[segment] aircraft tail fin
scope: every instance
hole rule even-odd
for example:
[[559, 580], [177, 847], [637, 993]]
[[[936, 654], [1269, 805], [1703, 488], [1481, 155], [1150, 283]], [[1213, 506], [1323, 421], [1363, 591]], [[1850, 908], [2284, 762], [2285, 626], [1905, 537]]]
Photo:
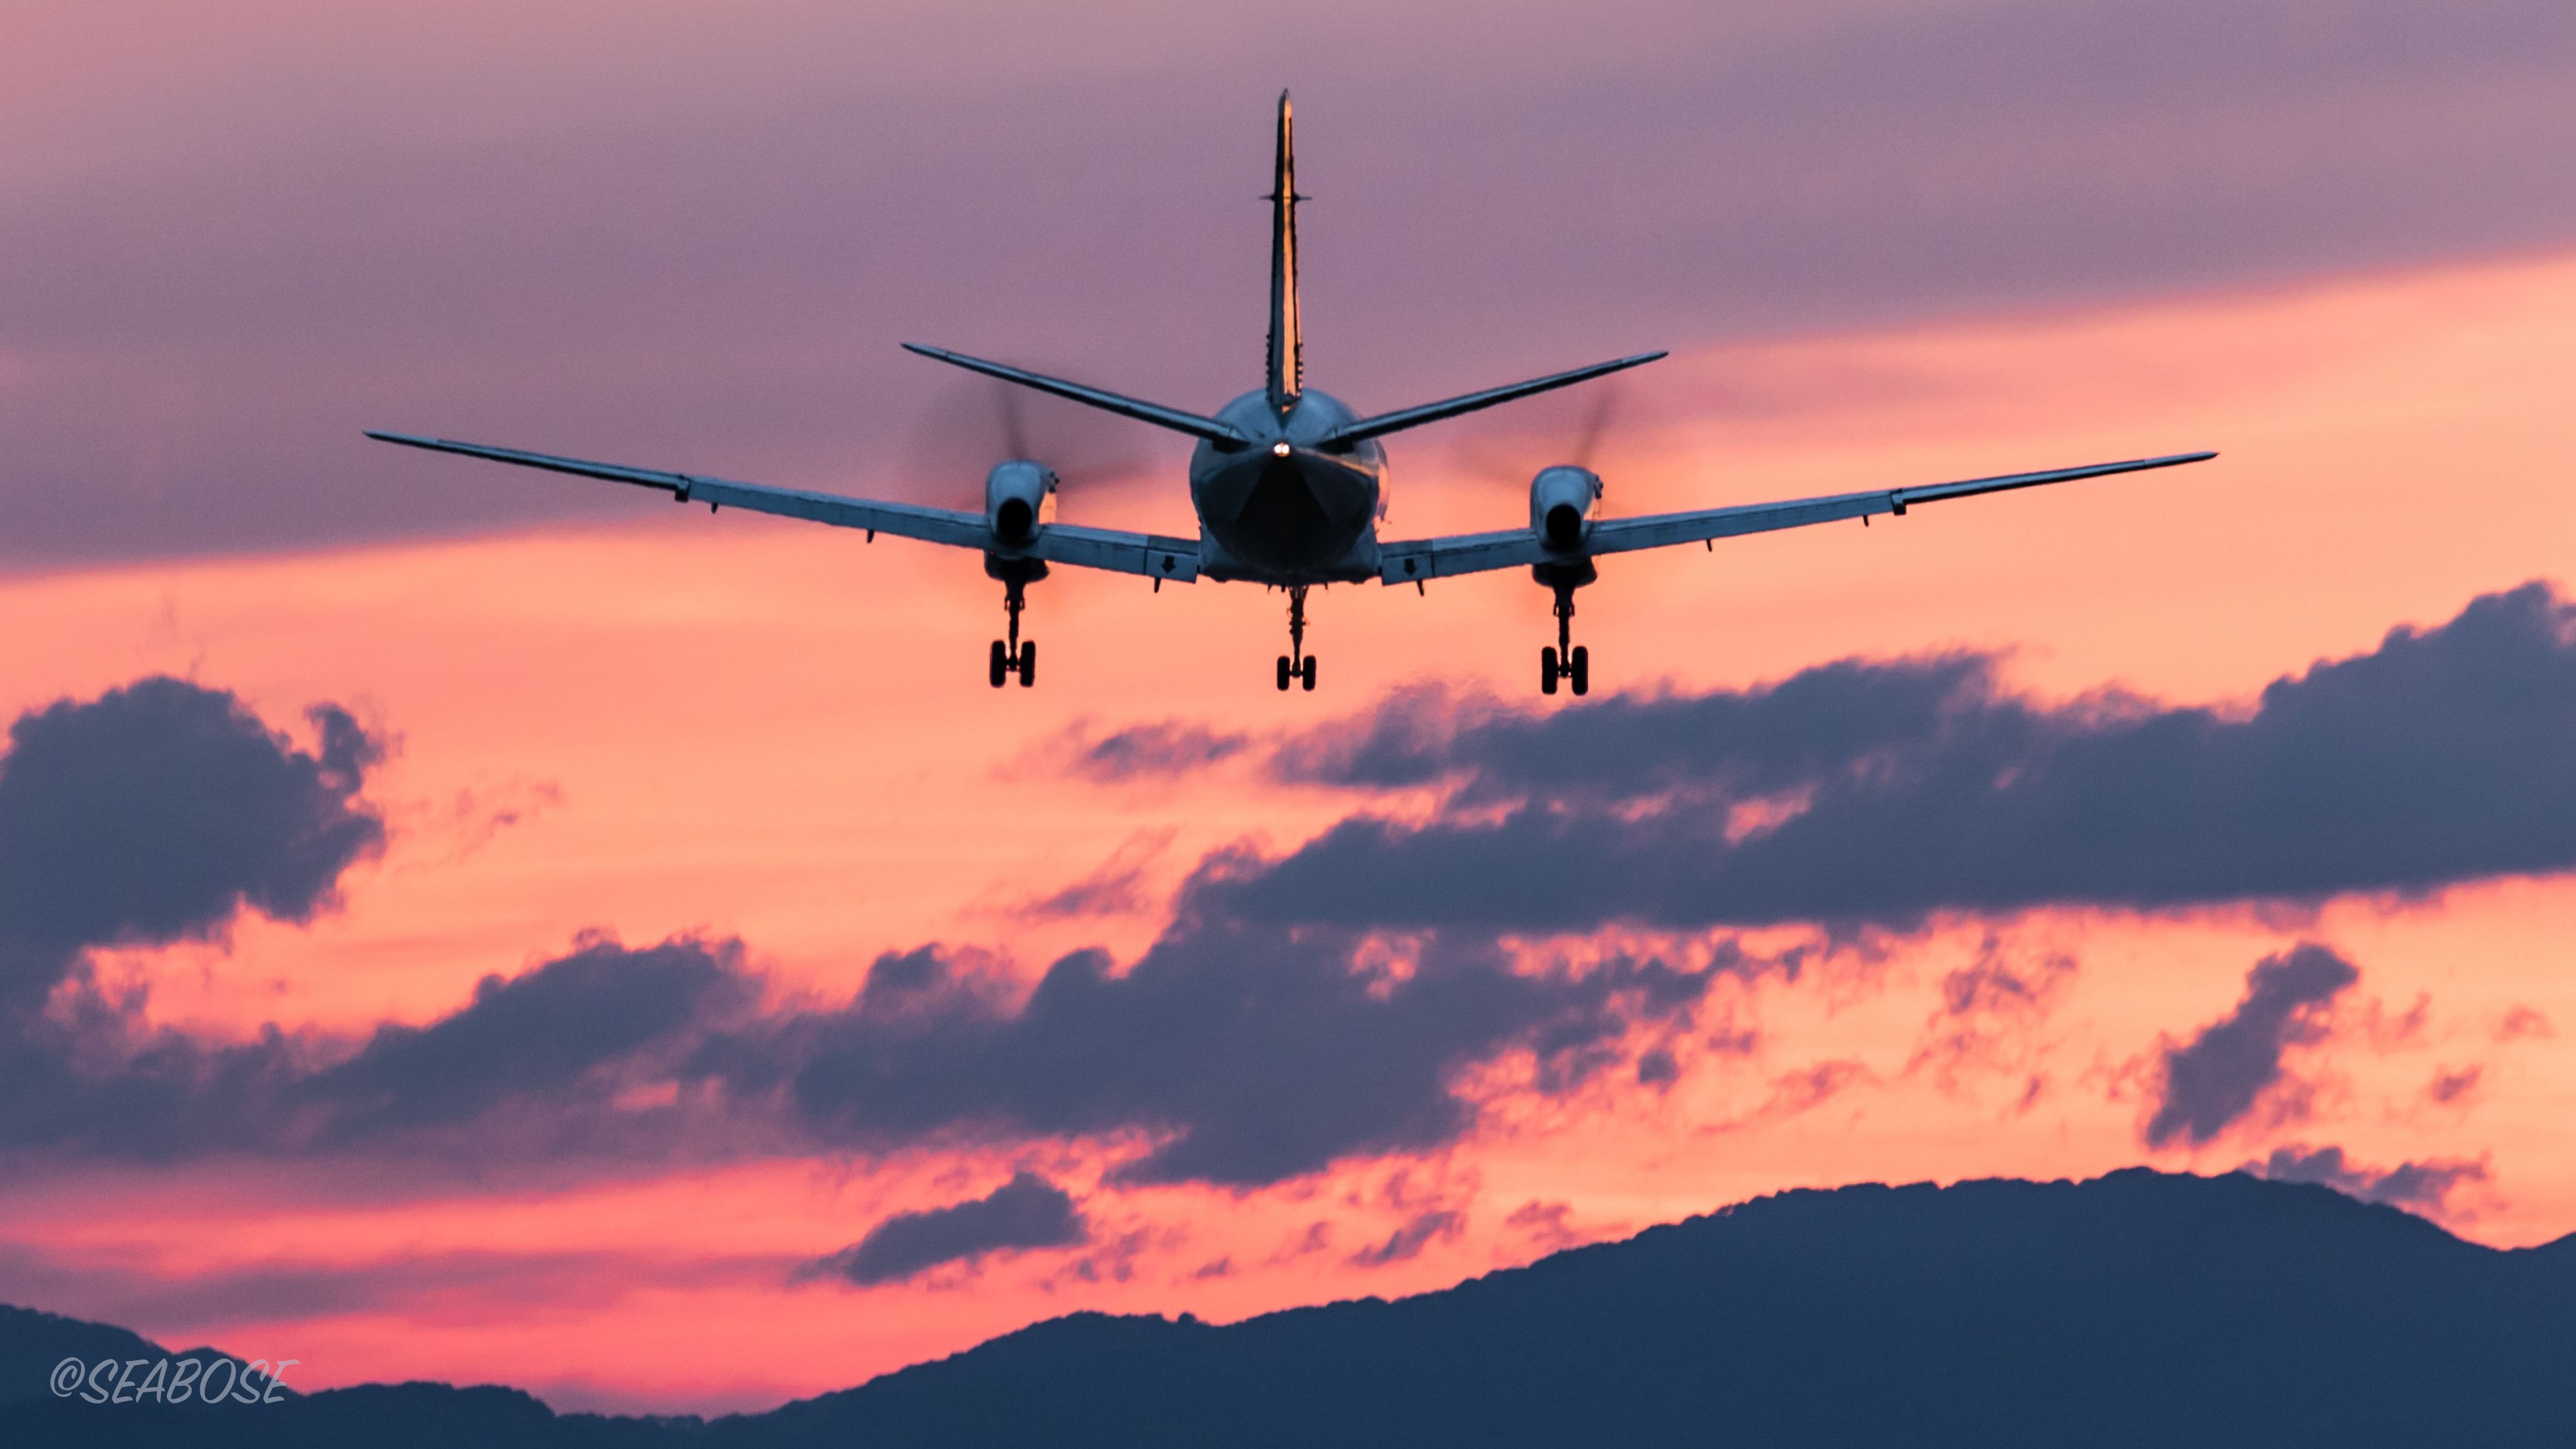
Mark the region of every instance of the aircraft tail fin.
[[1282, 415], [1294, 407], [1302, 385], [1302, 355], [1296, 263], [1295, 208], [1301, 197], [1295, 192], [1292, 132], [1292, 111], [1288, 92], [1283, 91], [1279, 101], [1274, 191], [1268, 198], [1274, 205], [1270, 318], [1266, 363], [1268, 401]]

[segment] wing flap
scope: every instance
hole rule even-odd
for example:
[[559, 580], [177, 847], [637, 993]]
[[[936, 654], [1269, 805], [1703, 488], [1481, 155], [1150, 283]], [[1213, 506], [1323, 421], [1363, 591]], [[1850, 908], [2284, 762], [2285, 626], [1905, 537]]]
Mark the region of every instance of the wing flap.
[[1164, 581], [1191, 583], [1198, 579], [1199, 541], [1062, 524], [1049, 524], [1023, 553], [1054, 563], [1113, 572], [1137, 574]]

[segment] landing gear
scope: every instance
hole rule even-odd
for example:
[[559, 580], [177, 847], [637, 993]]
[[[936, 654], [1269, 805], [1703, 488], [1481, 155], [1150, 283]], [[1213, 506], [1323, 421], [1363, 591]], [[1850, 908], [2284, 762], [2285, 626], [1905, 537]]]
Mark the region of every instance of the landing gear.
[[1586, 646], [1576, 645], [1562, 657], [1555, 646], [1543, 647], [1541, 661], [1541, 689], [1543, 694], [1555, 695], [1560, 678], [1567, 682], [1573, 694], [1580, 696], [1588, 693], [1588, 651]]
[[1004, 584], [1008, 639], [992, 641], [988, 661], [988, 682], [995, 689], [1001, 688], [1009, 676], [1016, 674], [1022, 687], [1033, 687], [1036, 664], [1035, 642], [1020, 640], [1020, 616], [1025, 607], [1025, 585], [1047, 576], [1044, 562], [987, 554], [986, 572]]
[[1589, 558], [1570, 561], [1542, 563], [1533, 567], [1533, 578], [1553, 591], [1558, 643], [1541, 652], [1540, 686], [1543, 694], [1555, 695], [1560, 679], [1566, 682], [1575, 696], [1587, 695], [1589, 683], [1588, 648], [1570, 643], [1570, 625], [1575, 612], [1574, 594], [1577, 589], [1596, 580], [1597, 572]]
[[1281, 691], [1288, 691], [1292, 680], [1298, 681], [1304, 691], [1314, 691], [1317, 677], [1315, 657], [1304, 653], [1302, 643], [1305, 625], [1304, 610], [1307, 585], [1291, 585], [1288, 589], [1290, 596], [1289, 619], [1292, 649], [1290, 654], [1278, 656], [1276, 663], [1276, 686]]

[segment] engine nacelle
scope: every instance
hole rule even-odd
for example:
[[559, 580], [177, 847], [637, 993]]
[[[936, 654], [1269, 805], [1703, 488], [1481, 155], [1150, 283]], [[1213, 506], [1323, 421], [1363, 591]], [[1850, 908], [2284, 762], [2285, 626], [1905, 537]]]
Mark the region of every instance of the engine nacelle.
[[1053, 517], [1058, 478], [1052, 470], [1032, 461], [1012, 460], [997, 465], [987, 474], [985, 514], [996, 541], [1008, 547], [1025, 547]]
[[1560, 465], [1543, 469], [1533, 477], [1530, 492], [1531, 529], [1544, 546], [1554, 551], [1570, 551], [1580, 548], [1590, 535], [1592, 511], [1603, 495], [1603, 484], [1598, 475], [1583, 467]]

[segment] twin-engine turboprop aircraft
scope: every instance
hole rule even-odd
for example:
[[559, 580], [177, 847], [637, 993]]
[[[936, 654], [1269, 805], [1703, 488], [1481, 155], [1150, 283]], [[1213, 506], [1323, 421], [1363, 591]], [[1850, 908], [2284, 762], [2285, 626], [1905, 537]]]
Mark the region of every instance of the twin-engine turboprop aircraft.
[[1288, 591], [1290, 651], [1276, 659], [1276, 687], [1316, 687], [1316, 658], [1304, 650], [1306, 592], [1313, 586], [1373, 579], [1395, 585], [1525, 565], [1554, 595], [1558, 642], [1541, 650], [1541, 692], [1588, 693], [1589, 651], [1570, 641], [1574, 591], [1594, 581], [1599, 556], [1905, 511], [1916, 504], [2208, 460], [2204, 452], [1875, 491], [1639, 517], [1601, 518], [1602, 478], [1572, 463], [1540, 469], [1530, 482], [1528, 526], [1474, 534], [1386, 542], [1376, 532], [1386, 508], [1386, 435], [1635, 367], [1666, 355], [1649, 352], [1397, 411], [1362, 416], [1333, 396], [1303, 387], [1291, 108], [1284, 92], [1278, 109], [1266, 384], [1206, 416], [940, 349], [907, 343], [908, 350], [998, 379], [1197, 438], [1187, 477], [1201, 532], [1191, 540], [1055, 522], [1058, 475], [1043, 459], [1008, 458], [989, 471], [982, 514], [657, 471], [396, 433], [370, 432], [381, 441], [663, 489], [679, 500], [760, 511], [983, 552], [986, 573], [1004, 585], [1008, 638], [991, 644], [988, 682], [1034, 684], [1037, 648], [1019, 632], [1026, 587], [1058, 564], [1145, 575], [1157, 583], [1245, 580]]

